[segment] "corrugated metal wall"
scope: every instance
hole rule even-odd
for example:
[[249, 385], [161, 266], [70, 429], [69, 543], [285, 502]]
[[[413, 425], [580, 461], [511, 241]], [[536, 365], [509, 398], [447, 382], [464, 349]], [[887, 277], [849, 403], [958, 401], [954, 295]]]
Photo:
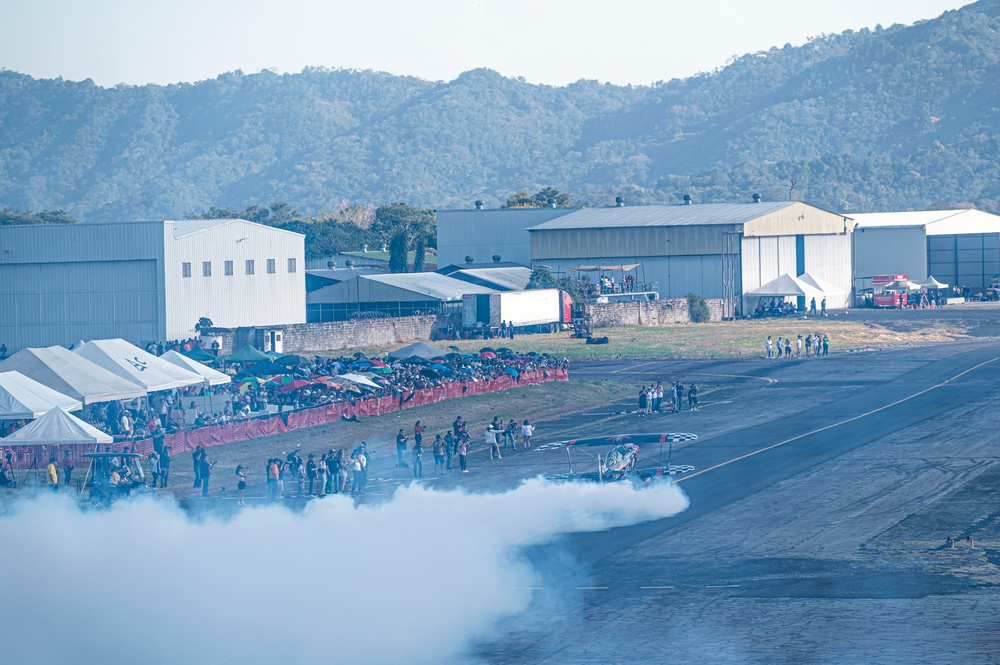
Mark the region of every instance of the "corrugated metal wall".
[[805, 271], [842, 289], [844, 294], [832, 294], [827, 296], [827, 308], [832, 309], [839, 309], [850, 306], [852, 281], [851, 260], [851, 235], [820, 235], [816, 236], [805, 236]]
[[475, 263], [489, 263], [493, 255], [500, 255], [503, 261], [527, 266], [531, 265], [531, 248], [528, 228], [572, 212], [572, 208], [521, 209], [437, 211], [438, 265], [442, 267], [453, 264], [464, 265], [466, 256], [472, 256]]
[[924, 226], [914, 227], [880, 228], [859, 228], [853, 233], [855, 276], [860, 289], [868, 285], [872, 276], [882, 274], [907, 274], [911, 280], [922, 281], [927, 278], [927, 243]]

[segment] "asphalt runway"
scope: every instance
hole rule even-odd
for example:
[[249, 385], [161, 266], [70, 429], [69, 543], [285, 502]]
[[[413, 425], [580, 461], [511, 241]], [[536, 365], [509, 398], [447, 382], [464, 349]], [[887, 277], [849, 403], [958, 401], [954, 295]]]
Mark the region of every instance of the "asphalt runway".
[[[690, 508], [675, 517], [599, 533], [578, 534], [531, 555], [547, 574], [528, 614], [503, 625], [504, 637], [479, 645], [476, 656], [489, 663], [751, 663], [909, 663], [974, 658], [979, 662], [1000, 661], [997, 613], [1000, 608], [993, 546], [1000, 552], [997, 506], [981, 494], [992, 487], [1000, 445], [1000, 344], [985, 341], [805, 359], [721, 361], [626, 361], [574, 366], [570, 378], [624, 380], [623, 393], [656, 380], [702, 384], [703, 410], [648, 418], [609, 414], [630, 406], [633, 394], [623, 394], [621, 405], [596, 405], [588, 419], [611, 434], [638, 431], [687, 431], [699, 434], [699, 441], [675, 448], [672, 461], [696, 467], [677, 481], [690, 498]], [[534, 452], [530, 467], [549, 470], [565, 464], [565, 450]], [[946, 548], [945, 537], [974, 532], [980, 545]], [[643, 451], [651, 461], [660, 453]]]

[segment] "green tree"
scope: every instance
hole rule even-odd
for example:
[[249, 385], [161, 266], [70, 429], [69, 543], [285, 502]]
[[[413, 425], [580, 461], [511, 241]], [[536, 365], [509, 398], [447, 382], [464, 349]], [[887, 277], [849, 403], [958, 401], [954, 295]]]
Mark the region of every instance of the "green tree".
[[689, 307], [689, 317], [692, 322], [697, 323], [710, 321], [710, 313], [707, 304], [704, 299], [690, 291], [685, 297], [687, 299]]
[[546, 187], [531, 195], [527, 189], [520, 190], [509, 196], [507, 200], [501, 207], [504, 208], [541, 208], [548, 207], [548, 202], [550, 199], [554, 201], [556, 207], [569, 207], [572, 205], [569, 195], [553, 187]]
[[424, 268], [426, 251], [425, 238], [423, 235], [417, 237], [414, 243], [414, 253], [413, 272], [422, 272]]
[[77, 220], [71, 217], [63, 210], [44, 210], [38, 213], [16, 211], [9, 208], [0, 210], [0, 225], [41, 224], [55, 224], [76, 223]]
[[575, 304], [583, 301], [583, 294], [579, 286], [574, 280], [569, 277], [555, 278], [547, 268], [537, 268], [532, 271], [526, 289], [558, 289], [567, 292]]
[[389, 268], [391, 273], [403, 273], [408, 272], [408, 263], [407, 259], [408, 253], [408, 240], [405, 232], [400, 230], [393, 235], [389, 243]]

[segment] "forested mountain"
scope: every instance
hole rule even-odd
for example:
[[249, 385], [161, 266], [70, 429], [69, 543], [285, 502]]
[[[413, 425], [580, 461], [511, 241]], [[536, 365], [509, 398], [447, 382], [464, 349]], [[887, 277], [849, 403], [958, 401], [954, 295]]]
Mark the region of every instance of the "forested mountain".
[[582, 81], [563, 87], [533, 85], [486, 70], [470, 71], [447, 83], [366, 71], [314, 69], [291, 75], [230, 73], [194, 84], [100, 87], [89, 81], [42, 80], [0, 70], [0, 208], [65, 211], [77, 218], [176, 218], [208, 208], [285, 201], [307, 214], [332, 209], [345, 200], [355, 203], [403, 201], [422, 207], [469, 207], [476, 198], [498, 206], [512, 191], [552, 186], [569, 193], [576, 203], [610, 204], [620, 194], [631, 203], [678, 202], [686, 193], [701, 202], [747, 200], [756, 191], [769, 200], [787, 199], [792, 179], [798, 198], [831, 210], [853, 212], [967, 204], [1000, 212], [1000, 0], [986, 0], [914, 25], [821, 36], [800, 47], [786, 46], [740, 57], [715, 72], [638, 88]]

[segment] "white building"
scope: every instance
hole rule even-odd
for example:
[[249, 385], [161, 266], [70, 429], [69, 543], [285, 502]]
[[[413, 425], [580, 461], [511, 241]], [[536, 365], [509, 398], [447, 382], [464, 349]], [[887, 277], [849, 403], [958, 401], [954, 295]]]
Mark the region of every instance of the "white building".
[[141, 346], [148, 342], [191, 337], [198, 319], [206, 316], [219, 328], [280, 326], [305, 322], [304, 239], [302, 235], [237, 219], [0, 226], [0, 339], [12, 352], [22, 348], [74, 344], [81, 340], [120, 338]]
[[976, 210], [948, 210], [857, 214], [850, 215], [855, 224], [854, 242], [855, 286], [860, 289], [869, 286], [873, 275], [906, 274], [910, 281], [920, 282], [931, 276], [948, 285], [970, 286], [975, 292], [989, 286], [992, 277], [1000, 272], [1000, 216]]

